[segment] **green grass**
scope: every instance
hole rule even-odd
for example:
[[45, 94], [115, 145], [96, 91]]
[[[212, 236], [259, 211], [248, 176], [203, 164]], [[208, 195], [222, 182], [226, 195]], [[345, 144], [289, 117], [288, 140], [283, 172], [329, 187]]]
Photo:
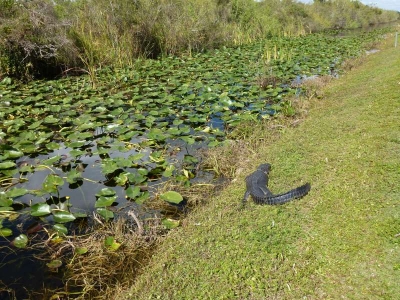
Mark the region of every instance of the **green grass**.
[[[298, 127], [283, 129], [279, 139], [269, 144], [268, 131], [261, 137], [257, 152], [244, 170], [238, 173], [236, 180], [217, 197], [190, 215], [181, 228], [171, 232], [139, 276], [131, 290], [124, 294], [131, 299], [371, 299], [396, 299], [400, 297], [400, 237], [395, 237], [400, 231], [400, 103], [399, 99], [400, 49], [386, 47], [383, 51], [370, 56], [362, 66], [330, 84], [326, 90], [324, 99], [313, 103], [307, 118]], [[311, 193], [302, 199], [280, 206], [257, 206], [251, 202], [243, 211], [238, 208], [245, 189], [243, 180], [260, 162], [271, 162], [273, 167], [270, 178], [271, 191], [282, 192], [308, 181], [312, 184]], [[249, 157], [238, 157], [239, 161]]]

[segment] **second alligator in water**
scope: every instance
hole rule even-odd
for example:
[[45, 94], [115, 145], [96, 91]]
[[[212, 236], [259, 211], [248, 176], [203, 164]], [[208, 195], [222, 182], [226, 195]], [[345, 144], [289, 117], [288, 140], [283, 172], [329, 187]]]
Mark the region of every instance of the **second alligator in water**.
[[268, 189], [268, 175], [271, 169], [271, 164], [261, 164], [255, 172], [246, 177], [246, 191], [244, 195], [243, 202], [244, 203], [246, 202], [248, 197], [251, 196], [256, 204], [266, 204], [273, 205], [282, 204], [296, 198], [300, 198], [306, 195], [310, 191], [311, 187], [309, 183], [307, 183], [297, 188], [283, 194], [275, 195]]

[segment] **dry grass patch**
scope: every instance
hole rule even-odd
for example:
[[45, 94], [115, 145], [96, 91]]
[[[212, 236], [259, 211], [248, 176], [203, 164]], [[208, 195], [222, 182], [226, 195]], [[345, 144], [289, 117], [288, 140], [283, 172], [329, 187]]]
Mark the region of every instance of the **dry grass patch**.
[[346, 72], [351, 71], [358, 67], [364, 63], [366, 59], [366, 55], [363, 55], [356, 58], [353, 58], [345, 60], [341, 65], [341, 68]]
[[[135, 220], [124, 218], [111, 223], [99, 224], [101, 228], [88, 235], [76, 238], [71, 245], [74, 254], [67, 266], [68, 284], [82, 288], [80, 299], [111, 298], [114, 293], [115, 285], [126, 286], [132, 283], [137, 273], [137, 270], [141, 265], [150, 255], [152, 246], [158, 241], [160, 234], [163, 230], [159, 218], [150, 218], [141, 221], [137, 224]], [[86, 253], [80, 255], [78, 249], [83, 249]]]
[[[138, 274], [138, 270], [150, 256], [154, 247], [166, 232], [158, 216], [139, 216], [130, 209], [124, 216], [112, 222], [103, 222], [95, 216], [93, 225], [88, 227], [87, 234], [63, 237], [55, 235], [49, 235], [48, 239], [41, 243], [37, 243], [33, 247], [42, 249], [43, 251], [38, 258], [47, 261], [59, 261], [64, 269], [65, 286], [64, 291], [53, 291], [47, 290], [43, 291], [43, 299], [67, 299], [71, 297], [75, 299], [111, 299], [117, 287], [125, 287], [131, 285]], [[59, 271], [55, 267], [54, 272]]]
[[301, 86], [304, 92], [304, 96], [309, 100], [313, 99], [314, 98], [320, 99], [324, 97], [324, 88], [332, 81], [333, 77], [329, 75], [324, 75], [326, 76], [322, 76], [314, 77], [304, 80]]

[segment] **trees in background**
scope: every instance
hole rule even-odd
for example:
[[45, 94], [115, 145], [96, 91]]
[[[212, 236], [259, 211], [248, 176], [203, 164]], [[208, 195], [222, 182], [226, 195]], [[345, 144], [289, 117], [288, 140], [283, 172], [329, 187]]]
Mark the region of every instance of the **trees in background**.
[[328, 28], [352, 28], [393, 21], [399, 18], [398, 13], [368, 7], [358, 1], [342, 0], [331, 0], [315, 1], [311, 6], [291, 0], [266, 0], [259, 2], [251, 0], [76, 0], [32, 0], [28, 1], [0, 0], [0, 77], [11, 76], [21, 79], [43, 78], [51, 78], [64, 72], [95, 69], [106, 65], [121, 66], [133, 64], [138, 57], [156, 57], [160, 55], [175, 55], [206, 50], [224, 45], [232, 45], [246, 43], [257, 39], [280, 34], [295, 35]]

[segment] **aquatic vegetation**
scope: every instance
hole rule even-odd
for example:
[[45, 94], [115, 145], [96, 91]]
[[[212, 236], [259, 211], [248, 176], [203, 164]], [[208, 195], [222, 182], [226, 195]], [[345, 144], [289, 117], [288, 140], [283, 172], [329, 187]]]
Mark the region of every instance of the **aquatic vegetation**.
[[[45, 217], [49, 222], [66, 223], [85, 216], [94, 209], [107, 220], [115, 215], [108, 208], [127, 200], [142, 204], [150, 197], [149, 188], [153, 183], [173, 178], [187, 185], [195, 177], [198, 160], [193, 156], [198, 148], [216, 146], [224, 140], [225, 132], [245, 120], [269, 116], [280, 111], [294, 112], [283, 99], [287, 94], [296, 94], [296, 88], [290, 87], [294, 79], [314, 75], [325, 75], [340, 72], [337, 68], [346, 59], [359, 56], [363, 50], [362, 46], [382, 35], [376, 32], [356, 37], [340, 38], [318, 34], [292, 38], [274, 38], [242, 47], [222, 49], [192, 57], [169, 57], [158, 60], [146, 60], [138, 62], [135, 69], [103, 69], [96, 75], [98, 87], [94, 90], [88, 77], [70, 77], [52, 81], [39, 81], [26, 85], [16, 84], [7, 79], [2, 83], [0, 116], [3, 120], [0, 133], [1, 142], [0, 171], [2, 175], [2, 189], [0, 201], [3, 217], [13, 214], [18, 203], [34, 217]], [[257, 76], [263, 76], [265, 69], [276, 78], [275, 84], [260, 88], [256, 83]], [[275, 48], [276, 55], [264, 57], [265, 49]]]
[[[0, 97], [0, 174], [0, 235], [14, 241], [10, 244], [23, 249], [29, 242], [26, 229], [18, 230], [13, 224], [26, 222], [26, 216], [39, 222], [50, 238], [57, 241], [72, 232], [73, 224], [94, 212], [104, 220], [113, 219], [129, 205], [140, 209], [158, 196], [166, 205], [181, 206], [185, 198], [180, 194], [171, 190], [157, 196], [157, 185], [171, 179], [187, 187], [198, 177], [199, 161], [196, 150], [220, 145], [226, 138], [226, 133], [244, 121], [268, 118], [279, 112], [289, 115], [296, 113], [284, 96], [299, 93], [301, 89], [292, 82], [311, 76], [336, 75], [342, 62], [362, 54], [365, 46], [382, 36], [383, 32], [375, 32], [358, 36], [338, 38], [320, 34], [291, 38], [285, 37], [275, 38], [236, 48], [226, 48], [186, 57], [166, 57], [161, 60], [139, 60], [134, 68], [118, 69], [104, 68], [96, 73], [96, 88], [88, 76], [70, 77], [49, 81], [36, 81], [25, 85], [16, 83], [7, 78], [1, 82]], [[180, 225], [180, 221], [165, 214], [160, 223], [170, 230]], [[274, 76], [273, 84], [258, 85], [259, 77]], [[109, 239], [105, 245], [114, 251], [118, 250], [118, 242]], [[277, 54], [265, 57], [271, 46]], [[58, 262], [50, 263], [49, 268], [58, 268]]]

